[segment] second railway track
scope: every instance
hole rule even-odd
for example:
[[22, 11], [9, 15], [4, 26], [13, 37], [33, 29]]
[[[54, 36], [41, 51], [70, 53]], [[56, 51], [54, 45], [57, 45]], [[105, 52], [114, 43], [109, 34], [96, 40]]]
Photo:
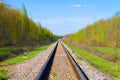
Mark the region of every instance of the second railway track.
[[60, 41], [58, 41], [55, 46], [48, 58], [44, 65], [43, 66], [37, 78], [35, 79], [38, 80], [88, 80], [87, 76], [85, 74], [76, 62], [69, 52]]

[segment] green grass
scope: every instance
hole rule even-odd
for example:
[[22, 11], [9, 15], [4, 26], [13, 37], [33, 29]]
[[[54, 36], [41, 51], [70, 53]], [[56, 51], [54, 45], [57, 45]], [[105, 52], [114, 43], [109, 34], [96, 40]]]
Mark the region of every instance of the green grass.
[[16, 57], [9, 59], [6, 60], [2, 62], [0, 62], [0, 66], [5, 66], [11, 64], [13, 64], [24, 61], [34, 57], [40, 52], [48, 48], [49, 46], [48, 44], [47, 46], [43, 46], [34, 50], [31, 51], [27, 53], [27, 56], [25, 58], [24, 54], [22, 54]]
[[[89, 63], [90, 64], [98, 69], [103, 72], [108, 73], [112, 76], [115, 77], [120, 77], [120, 65], [107, 61], [101, 58], [91, 54], [81, 49], [71, 45], [67, 44], [71, 49], [75, 51], [82, 57], [88, 61]], [[78, 56], [78, 58], [79, 58], [79, 57]]]
[[116, 63], [119, 64], [120, 64], [120, 48], [114, 49], [116, 48], [106, 47], [90, 47], [88, 48], [94, 51], [97, 51], [101, 53], [102, 53], [103, 56], [108, 57], [112, 57], [116, 56], [115, 60], [116, 58]]
[[4, 70], [0, 70], [0, 80], [7, 80], [6, 74]]
[[114, 55], [115, 53], [118, 54], [119, 59], [120, 57], [120, 49], [116, 48], [118, 49], [116, 49], [109, 47], [90, 47], [91, 50], [95, 50], [103, 53], [106, 55], [111, 56], [109, 55]]
[[57, 72], [55, 71], [51, 71], [51, 74], [53, 77], [57, 76]]
[[115, 49], [108, 47], [90, 47], [91, 50], [95, 50], [106, 54], [106, 55], [110, 55], [114, 54], [115, 50]]

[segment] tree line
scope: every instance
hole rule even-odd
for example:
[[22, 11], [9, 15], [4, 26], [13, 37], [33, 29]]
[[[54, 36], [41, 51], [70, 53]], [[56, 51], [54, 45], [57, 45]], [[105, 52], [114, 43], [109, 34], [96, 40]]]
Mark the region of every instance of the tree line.
[[93, 24], [91, 24], [87, 25], [87, 27], [83, 29], [78, 31], [78, 32], [75, 33], [70, 35], [68, 39], [67, 37], [66, 40], [70, 41], [71, 43], [74, 42], [82, 44], [85, 44], [93, 46], [103, 46], [116, 47], [120, 47], [120, 15], [117, 14], [117, 15], [111, 18], [112, 19], [103, 20], [103, 19], [98, 21]]
[[11, 45], [34, 45], [43, 44], [44, 42], [48, 42], [56, 40], [57, 37], [51, 32], [46, 28], [41, 26], [40, 24], [36, 24], [32, 19], [27, 16], [27, 12], [25, 7], [23, 4], [22, 10], [16, 9], [17, 8], [12, 8], [8, 6], [4, 3], [0, 2], [0, 46]]

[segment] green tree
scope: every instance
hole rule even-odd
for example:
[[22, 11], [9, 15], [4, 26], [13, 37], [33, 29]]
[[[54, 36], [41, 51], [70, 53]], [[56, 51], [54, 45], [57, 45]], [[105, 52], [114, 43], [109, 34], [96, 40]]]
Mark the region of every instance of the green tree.
[[30, 29], [29, 23], [29, 19], [27, 13], [25, 6], [23, 5], [21, 13], [22, 20], [21, 18], [22, 22], [21, 29], [21, 40], [26, 42], [27, 43], [26, 41], [29, 41], [29, 36], [28, 36]]

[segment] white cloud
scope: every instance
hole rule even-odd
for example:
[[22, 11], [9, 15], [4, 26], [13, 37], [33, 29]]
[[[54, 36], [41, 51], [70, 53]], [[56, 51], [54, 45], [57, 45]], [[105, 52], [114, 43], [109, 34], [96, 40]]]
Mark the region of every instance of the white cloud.
[[73, 4], [69, 6], [75, 8], [81, 8], [79, 7], [83, 8], [81, 7], [87, 7], [87, 5], [76, 4]]
[[79, 4], [74, 4], [69, 7], [75, 7], [78, 8], [82, 6]]

